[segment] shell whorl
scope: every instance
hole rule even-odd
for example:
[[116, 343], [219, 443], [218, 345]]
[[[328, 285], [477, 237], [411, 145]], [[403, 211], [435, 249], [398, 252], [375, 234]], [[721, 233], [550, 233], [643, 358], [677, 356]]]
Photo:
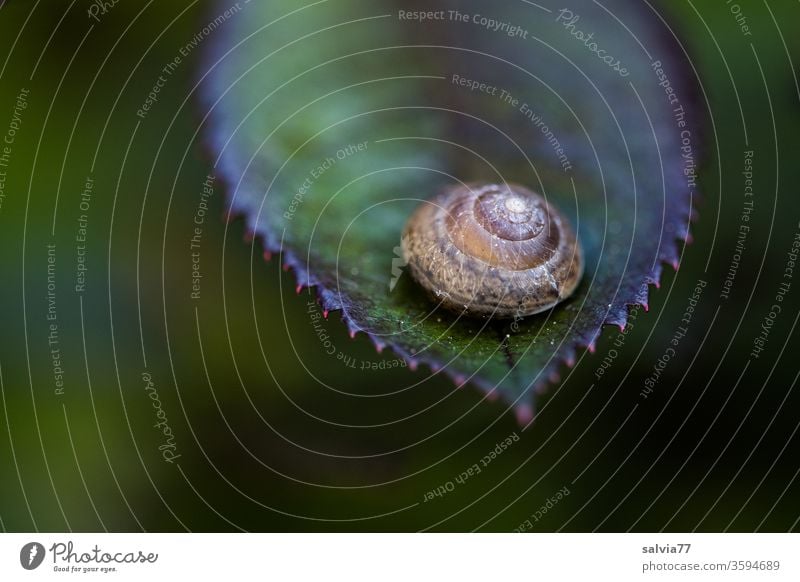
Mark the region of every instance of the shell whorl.
[[564, 217], [539, 195], [522, 186], [511, 184], [489, 184], [449, 188], [417, 209], [409, 220], [403, 235], [403, 254], [412, 275], [445, 308], [469, 314], [500, 317], [521, 317], [549, 309], [572, 293], [579, 282], [583, 269], [582, 256], [575, 235]]

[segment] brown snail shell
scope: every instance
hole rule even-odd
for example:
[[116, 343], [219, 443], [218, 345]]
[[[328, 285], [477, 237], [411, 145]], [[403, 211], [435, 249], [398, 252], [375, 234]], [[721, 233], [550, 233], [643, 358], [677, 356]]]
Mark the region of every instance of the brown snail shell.
[[579, 283], [583, 270], [582, 253], [574, 232], [565, 217], [541, 196], [522, 186], [514, 184], [484, 184], [451, 187], [416, 209], [406, 225], [402, 239], [403, 256], [414, 279], [445, 308], [470, 315], [502, 318], [523, 317], [549, 309], [572, 294]]

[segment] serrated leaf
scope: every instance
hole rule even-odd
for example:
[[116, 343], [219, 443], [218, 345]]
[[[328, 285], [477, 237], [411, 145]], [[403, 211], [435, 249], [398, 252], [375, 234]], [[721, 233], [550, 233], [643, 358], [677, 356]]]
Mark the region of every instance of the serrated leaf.
[[[662, 261], [678, 265], [677, 240], [688, 237], [698, 137], [692, 123], [692, 88], [670, 31], [647, 3], [574, 1], [568, 10], [520, 1], [405, 3], [334, 0], [299, 7], [287, 1], [251, 4], [217, 31], [213, 49], [208, 51], [201, 90], [208, 113], [206, 134], [218, 161], [217, 168], [230, 187], [231, 212], [244, 214], [251, 229], [296, 272], [300, 287], [315, 286], [325, 310], [340, 310], [352, 332], [364, 331], [380, 346], [386, 345], [413, 362], [422, 361], [462, 382], [471, 381], [513, 403], [523, 420], [530, 415], [533, 395], [580, 346], [592, 346], [603, 324], [625, 325], [629, 305], [647, 304], [648, 286], [659, 282]], [[586, 255], [586, 274], [575, 296], [550, 311], [515, 322], [473, 320], [440, 312], [400, 267], [398, 249], [402, 228], [413, 208], [448, 184], [469, 181], [522, 183], [540, 192], [572, 218]], [[421, 22], [408, 14], [417, 9], [438, 17]]]

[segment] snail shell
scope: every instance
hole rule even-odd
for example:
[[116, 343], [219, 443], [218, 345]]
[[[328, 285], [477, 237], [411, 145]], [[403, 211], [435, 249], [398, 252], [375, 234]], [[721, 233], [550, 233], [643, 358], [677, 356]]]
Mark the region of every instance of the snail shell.
[[416, 209], [405, 227], [402, 239], [402, 252], [413, 278], [446, 308], [471, 315], [503, 318], [522, 317], [547, 310], [571, 295], [579, 283], [583, 270], [582, 254], [574, 232], [564, 216], [541, 196], [524, 187], [514, 184], [490, 184], [451, 187]]

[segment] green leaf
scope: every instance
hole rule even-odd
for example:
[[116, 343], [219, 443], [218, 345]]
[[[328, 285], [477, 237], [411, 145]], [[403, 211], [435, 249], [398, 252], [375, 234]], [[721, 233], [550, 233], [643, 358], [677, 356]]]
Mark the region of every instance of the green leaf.
[[[629, 305], [647, 305], [648, 284], [658, 284], [663, 261], [678, 266], [678, 242], [688, 236], [698, 142], [693, 109], [694, 94], [679, 47], [661, 18], [644, 3], [575, 1], [569, 11], [523, 2], [454, 2], [418, 3], [435, 17], [421, 22], [409, 16], [409, 3], [333, 0], [300, 7], [289, 1], [249, 4], [216, 31], [201, 84], [208, 138], [218, 171], [229, 186], [231, 212], [244, 214], [251, 229], [296, 272], [299, 287], [315, 286], [325, 310], [339, 310], [352, 333], [366, 332], [379, 347], [388, 346], [414, 364], [421, 361], [463, 383], [469, 381], [513, 403], [522, 422], [530, 418], [534, 393], [557, 375], [559, 366], [574, 359], [578, 346], [593, 346], [603, 324], [625, 325]], [[415, 206], [449, 184], [470, 182], [518, 182], [539, 191], [573, 220], [585, 254], [587, 271], [575, 296], [550, 311], [517, 322], [474, 320], [439, 311], [400, 267], [398, 248], [403, 225]]]

